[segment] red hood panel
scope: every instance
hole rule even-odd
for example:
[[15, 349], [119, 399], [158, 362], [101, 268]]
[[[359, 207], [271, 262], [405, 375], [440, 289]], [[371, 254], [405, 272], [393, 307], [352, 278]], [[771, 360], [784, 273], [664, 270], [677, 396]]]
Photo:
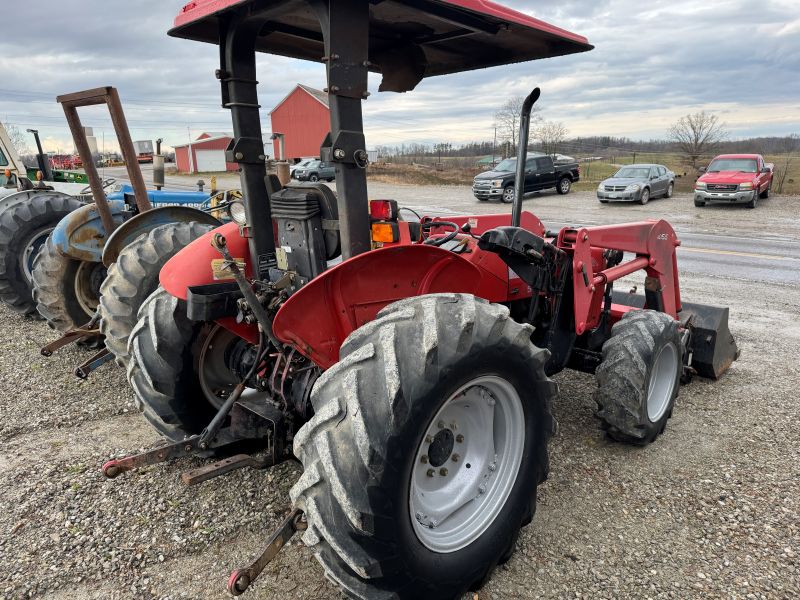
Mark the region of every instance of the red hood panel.
[[737, 171], [722, 171], [717, 173], [707, 173], [700, 177], [698, 181], [706, 183], [737, 184], [748, 182], [752, 182], [757, 179], [757, 174], [753, 173], [745, 173]]

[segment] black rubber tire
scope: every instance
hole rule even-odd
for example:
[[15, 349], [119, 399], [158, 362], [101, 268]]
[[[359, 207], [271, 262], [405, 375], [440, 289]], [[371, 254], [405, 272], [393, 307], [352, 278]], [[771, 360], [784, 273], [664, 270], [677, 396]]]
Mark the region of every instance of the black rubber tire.
[[85, 325], [94, 316], [82, 308], [75, 291], [75, 279], [82, 261], [63, 256], [57, 250], [50, 239], [42, 247], [34, 260], [32, 273], [33, 283], [33, 296], [38, 311], [51, 328], [62, 332]]
[[312, 182], [318, 182], [319, 180], [319, 176], [316, 174], [311, 174], [309, 177], [309, 181]]
[[100, 331], [104, 334], [106, 347], [115, 357], [117, 364], [126, 368], [129, 361], [128, 342], [130, 334], [138, 319], [138, 311], [148, 296], [159, 287], [159, 272], [166, 262], [191, 242], [211, 230], [213, 226], [192, 222], [179, 222], [160, 226], [138, 237], [121, 251], [115, 263], [109, 268], [107, 276], [101, 287], [100, 308]]
[[705, 202], [695, 199], [694, 201], [694, 205], [697, 207], [703, 207], [707, 204]]
[[641, 205], [645, 205], [649, 202], [650, 198], [650, 188], [646, 187], [642, 190], [638, 202]]
[[[530, 343], [531, 327], [511, 320], [507, 308], [467, 295], [437, 294], [401, 300], [381, 310], [375, 320], [354, 331], [341, 346], [340, 361], [321, 376], [312, 390], [311, 399], [315, 414], [294, 437], [294, 451], [303, 463], [305, 471], [290, 492], [293, 503], [304, 510], [309, 525], [302, 539], [313, 549], [329, 577], [354, 598], [412, 598], [416, 600], [457, 598], [486, 580], [498, 562], [511, 555], [520, 527], [530, 520], [535, 510], [537, 485], [547, 476], [547, 442], [554, 428], [550, 407], [558, 387], [543, 374], [548, 353]], [[409, 480], [417, 449], [429, 423], [444, 401], [461, 385], [485, 373], [496, 374], [513, 384], [523, 402], [526, 426], [525, 447], [519, 473], [500, 515], [478, 539], [459, 551], [436, 554], [420, 543], [413, 530], [408, 509]]]
[[129, 358], [127, 373], [128, 380], [134, 391], [138, 408], [154, 428], [166, 439], [176, 442], [198, 433], [208, 424], [216, 411], [203, 394], [195, 368], [195, 359], [193, 348], [207, 325], [195, 323], [187, 318], [185, 301], [179, 300], [159, 286], [143, 303], [138, 314], [139, 319], [130, 334], [128, 350]]
[[[500, 198], [501, 202], [507, 204], [513, 203], [514, 197], [514, 184], [504, 186], [503, 192]], [[510, 189], [511, 199], [507, 199], [507, 196]]]
[[764, 199], [765, 199], [769, 198], [770, 194], [771, 186], [771, 182], [764, 191], [760, 193], [759, 198]]
[[[629, 311], [613, 326], [611, 335], [602, 348], [603, 358], [595, 373], [598, 387], [593, 396], [598, 406], [597, 415], [604, 423], [610, 437], [618, 441], [639, 445], [649, 444], [664, 431], [679, 391], [682, 368], [682, 348], [678, 322], [667, 314], [650, 310]], [[678, 358], [673, 391], [662, 416], [654, 422], [650, 420], [647, 410], [647, 396], [654, 363], [660, 351], [669, 344], [674, 344]]]
[[665, 194], [665, 198], [670, 198], [673, 196], [674, 190], [674, 184], [675, 183], [671, 182], [668, 185], [667, 190]]
[[12, 309], [23, 314], [36, 314], [36, 303], [32, 297], [33, 284], [24, 271], [20, 259], [27, 247], [28, 241], [53, 229], [63, 217], [84, 204], [70, 195], [45, 192], [7, 206], [0, 216], [0, 299]]
[[561, 195], [565, 195], [569, 193], [571, 189], [572, 181], [570, 177], [564, 176], [558, 182], [556, 188], [557, 193]]
[[757, 205], [758, 201], [759, 193], [754, 191], [752, 199], [743, 206], [748, 209], [755, 209]]

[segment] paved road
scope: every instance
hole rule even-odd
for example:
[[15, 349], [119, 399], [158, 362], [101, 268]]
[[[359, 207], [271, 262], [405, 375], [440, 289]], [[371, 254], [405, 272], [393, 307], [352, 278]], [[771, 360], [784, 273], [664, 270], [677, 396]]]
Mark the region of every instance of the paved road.
[[[671, 199], [655, 200], [644, 207], [625, 204], [598, 205], [592, 192], [576, 192], [565, 197], [550, 193], [529, 196], [525, 202], [525, 209], [534, 211], [550, 229], [577, 224], [589, 226], [657, 217], [667, 219], [675, 228], [682, 242], [678, 252], [681, 272], [759, 282], [800, 286], [800, 225], [790, 204], [786, 208], [775, 198], [762, 202], [754, 212], [737, 207], [711, 207], [696, 210], [688, 195], [678, 195]], [[395, 198], [403, 205], [427, 214], [459, 214], [509, 212], [510, 206], [496, 203], [477, 203], [467, 186], [426, 186], [400, 185], [370, 181], [370, 192], [373, 197]], [[205, 176], [166, 176], [168, 188], [197, 190], [196, 181], [202, 177], [208, 186], [210, 179]], [[236, 187], [239, 176], [232, 174], [218, 178], [219, 188]], [[115, 177], [120, 181], [128, 180], [123, 168], [108, 168], [105, 175]], [[148, 186], [152, 180], [152, 165], [143, 165], [143, 173]], [[777, 215], [780, 225], [773, 229], [763, 225], [760, 220], [774, 220]], [[794, 199], [789, 201], [800, 204], [800, 200]], [[796, 225], [792, 234], [791, 222]]]

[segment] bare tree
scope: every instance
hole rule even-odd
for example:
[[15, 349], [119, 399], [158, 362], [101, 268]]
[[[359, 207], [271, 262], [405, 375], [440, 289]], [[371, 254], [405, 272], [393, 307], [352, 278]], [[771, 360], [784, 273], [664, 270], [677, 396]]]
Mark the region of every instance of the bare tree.
[[786, 181], [788, 173], [792, 164], [796, 157], [795, 155], [800, 149], [800, 135], [796, 134], [791, 134], [785, 138], [781, 146], [781, 154], [785, 154], [774, 175], [774, 179], [773, 184], [777, 193], [782, 193], [784, 185]]
[[4, 127], [12, 144], [16, 150], [18, 155], [21, 156], [26, 155], [30, 153], [27, 143], [25, 134], [15, 125], [10, 123], [3, 123], [3, 127]]
[[714, 151], [727, 136], [727, 132], [724, 123], [720, 122], [718, 116], [702, 111], [697, 113], [682, 116], [668, 131], [669, 138], [677, 145], [680, 152], [688, 158], [693, 168], [696, 168], [696, 164], [699, 158]]
[[543, 121], [535, 127], [533, 134], [534, 138], [540, 142], [542, 150], [545, 154], [552, 155], [556, 154], [559, 146], [564, 142], [568, 134], [568, 130], [563, 122], [549, 121]]
[[[518, 140], [517, 140], [520, 121], [520, 115], [524, 101], [523, 96], [515, 96], [508, 99], [495, 114], [495, 125], [501, 142], [507, 142], [511, 144], [510, 153], [516, 152]], [[531, 117], [531, 123], [538, 121], [541, 117], [537, 114], [539, 108], [534, 106]]]

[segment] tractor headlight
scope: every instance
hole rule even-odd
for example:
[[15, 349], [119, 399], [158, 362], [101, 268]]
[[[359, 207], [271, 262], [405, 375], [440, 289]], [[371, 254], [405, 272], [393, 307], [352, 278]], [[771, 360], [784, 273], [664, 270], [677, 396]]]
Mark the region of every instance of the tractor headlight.
[[626, 187], [626, 191], [629, 192], [635, 192], [639, 191], [641, 186], [638, 184], [631, 184]]
[[745, 182], [747, 183], [740, 183], [739, 185], [739, 189], [745, 191], [752, 190], [754, 187], [753, 183], [749, 182]]
[[243, 202], [239, 201], [232, 201], [228, 207], [228, 212], [231, 220], [240, 225], [246, 225], [246, 212], [245, 207]]

